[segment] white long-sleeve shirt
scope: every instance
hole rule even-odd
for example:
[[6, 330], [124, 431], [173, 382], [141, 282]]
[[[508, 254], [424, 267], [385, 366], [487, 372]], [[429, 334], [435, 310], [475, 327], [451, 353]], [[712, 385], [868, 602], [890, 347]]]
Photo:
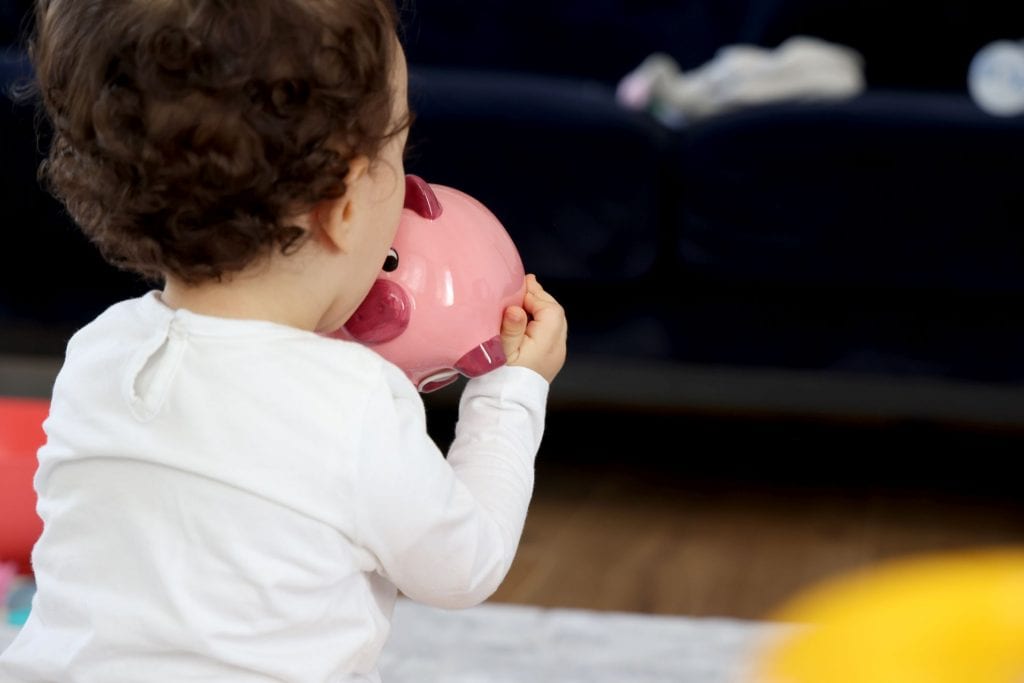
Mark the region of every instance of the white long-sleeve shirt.
[[422, 398], [399, 369], [362, 346], [267, 322], [220, 319], [168, 308], [153, 294], [116, 305], [73, 337], [55, 387], [36, 482], [44, 531], [32, 555], [38, 590], [28, 624], [0, 660], [0, 682], [136, 683], [377, 681], [376, 659], [385, 642], [397, 591], [429, 605], [459, 609], [483, 601], [499, 586], [516, 552], [533, 486], [533, 462], [542, 436], [547, 382], [531, 370], [506, 366], [466, 383], [454, 440], [446, 459], [427, 434]]

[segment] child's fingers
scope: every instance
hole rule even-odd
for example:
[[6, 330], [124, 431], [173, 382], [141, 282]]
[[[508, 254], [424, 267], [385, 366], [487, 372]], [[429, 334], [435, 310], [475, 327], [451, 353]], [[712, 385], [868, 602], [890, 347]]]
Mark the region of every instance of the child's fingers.
[[560, 303], [548, 296], [528, 296], [523, 306], [530, 315], [531, 319], [530, 324], [531, 329], [536, 323], [544, 327], [551, 325], [558, 327], [564, 325], [565, 319], [565, 312]]
[[565, 340], [567, 333], [567, 324], [564, 309], [558, 301], [544, 290], [534, 276], [530, 275], [527, 281], [527, 291], [524, 303], [524, 308], [532, 317], [526, 330], [526, 335], [532, 339], [540, 339], [544, 337], [546, 341], [558, 343]]
[[[514, 307], [507, 309], [503, 330], [507, 330], [509, 345], [504, 347], [510, 364], [524, 366], [532, 369], [550, 382], [557, 375], [565, 361], [566, 349], [567, 325], [564, 309], [551, 295], [546, 292], [533, 275], [527, 275], [526, 292], [522, 308]], [[508, 353], [514, 339], [515, 351]], [[519, 311], [524, 315], [521, 321], [517, 316]], [[527, 323], [520, 328], [523, 321]]]

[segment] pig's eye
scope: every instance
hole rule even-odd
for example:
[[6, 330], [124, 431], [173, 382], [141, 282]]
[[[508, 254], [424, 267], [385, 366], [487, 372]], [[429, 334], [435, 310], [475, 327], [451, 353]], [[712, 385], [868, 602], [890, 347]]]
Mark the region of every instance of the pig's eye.
[[385, 260], [382, 268], [384, 272], [391, 272], [397, 269], [399, 262], [398, 252], [393, 248], [391, 248]]

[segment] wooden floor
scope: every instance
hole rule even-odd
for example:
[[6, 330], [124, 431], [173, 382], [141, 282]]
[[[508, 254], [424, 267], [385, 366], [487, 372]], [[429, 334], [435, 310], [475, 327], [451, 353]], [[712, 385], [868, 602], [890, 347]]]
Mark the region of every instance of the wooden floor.
[[1024, 501], [1009, 476], [1009, 466], [1024, 450], [1024, 435], [951, 432], [914, 425], [824, 425], [813, 423], [738, 420], [672, 415], [622, 415], [584, 412], [552, 414], [538, 464], [535, 495], [516, 562], [494, 600], [521, 604], [682, 615], [763, 619], [784, 600], [821, 579], [896, 556], [995, 545], [1024, 545]]

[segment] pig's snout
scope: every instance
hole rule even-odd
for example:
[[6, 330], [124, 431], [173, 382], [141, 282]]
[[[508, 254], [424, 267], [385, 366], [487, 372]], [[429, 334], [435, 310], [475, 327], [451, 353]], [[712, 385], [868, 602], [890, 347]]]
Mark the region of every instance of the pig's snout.
[[365, 344], [380, 344], [396, 338], [407, 328], [410, 320], [412, 306], [406, 293], [400, 285], [388, 280], [378, 279], [360, 306], [346, 323], [344, 329], [356, 340]]

